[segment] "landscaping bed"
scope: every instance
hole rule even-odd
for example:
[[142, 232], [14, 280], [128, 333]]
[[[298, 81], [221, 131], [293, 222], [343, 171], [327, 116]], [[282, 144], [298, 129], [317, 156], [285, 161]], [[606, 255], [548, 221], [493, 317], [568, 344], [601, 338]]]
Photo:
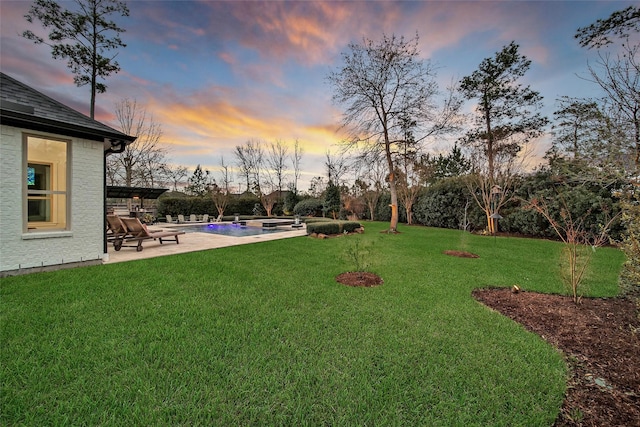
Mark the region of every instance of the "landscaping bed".
[[564, 352], [570, 368], [567, 393], [555, 426], [640, 426], [640, 321], [637, 308], [631, 300], [619, 298], [584, 298], [577, 306], [570, 297], [529, 292], [514, 293], [509, 289], [483, 289], [474, 291], [474, 297], [489, 307], [516, 321]]

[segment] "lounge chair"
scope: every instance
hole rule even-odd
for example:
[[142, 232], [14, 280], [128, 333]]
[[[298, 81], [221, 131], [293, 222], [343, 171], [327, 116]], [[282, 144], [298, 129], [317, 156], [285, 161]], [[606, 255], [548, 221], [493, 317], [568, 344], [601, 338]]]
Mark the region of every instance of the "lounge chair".
[[189, 222], [198, 222], [197, 217], [195, 214], [191, 214], [190, 217]]
[[178, 217], [178, 223], [184, 223], [186, 222], [184, 216], [185, 215], [179, 214]]
[[209, 221], [209, 215], [207, 214], [203, 214], [202, 218], [202, 222], [208, 223]]
[[175, 223], [175, 220], [173, 220], [172, 215], [166, 215], [166, 222], [169, 223]]
[[[174, 241], [179, 245], [178, 235], [184, 234], [184, 231], [161, 231], [155, 232], [149, 231], [145, 225], [141, 223], [138, 218], [120, 218], [128, 233], [128, 237], [124, 237], [126, 242], [136, 242], [138, 243], [134, 246], [138, 252], [143, 251], [142, 243], [144, 240], [153, 239], [158, 239], [161, 244], [165, 241]], [[118, 245], [114, 241], [114, 247], [117, 252], [123, 245], [121, 239]], [[173, 237], [173, 239], [167, 238], [169, 237]]]
[[107, 237], [107, 241], [113, 241], [115, 246], [115, 242], [118, 241], [122, 242], [123, 238], [129, 234], [126, 228], [122, 222], [120, 217], [114, 214], [108, 214], [106, 220], [107, 218], [107, 224], [108, 230]]

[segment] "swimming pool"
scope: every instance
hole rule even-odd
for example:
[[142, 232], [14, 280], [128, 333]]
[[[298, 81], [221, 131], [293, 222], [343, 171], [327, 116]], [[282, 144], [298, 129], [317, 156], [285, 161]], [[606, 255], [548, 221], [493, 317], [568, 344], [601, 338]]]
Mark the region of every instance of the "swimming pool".
[[192, 225], [176, 228], [189, 233], [197, 232], [222, 235], [236, 237], [253, 236], [257, 235], [270, 234], [282, 232], [291, 231], [291, 230], [286, 229], [254, 227], [243, 226], [239, 224], [202, 224], [198, 225]]

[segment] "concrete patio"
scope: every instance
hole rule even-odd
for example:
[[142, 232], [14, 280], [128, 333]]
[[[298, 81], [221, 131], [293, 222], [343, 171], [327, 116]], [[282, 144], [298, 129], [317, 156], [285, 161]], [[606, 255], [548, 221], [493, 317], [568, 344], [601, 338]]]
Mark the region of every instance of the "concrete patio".
[[[220, 248], [230, 246], [248, 244], [281, 239], [304, 236], [306, 235], [306, 228], [303, 228], [275, 233], [257, 235], [251, 236], [237, 237], [206, 233], [195, 232], [183, 234], [179, 236], [179, 244], [170, 241], [162, 244], [157, 240], [150, 239], [143, 242], [143, 251], [137, 252], [135, 247], [123, 247], [120, 251], [115, 251], [113, 244], [108, 243], [108, 259], [103, 260], [105, 264], [135, 260], [205, 250]], [[151, 231], [163, 229], [161, 226], [153, 226], [148, 228]]]

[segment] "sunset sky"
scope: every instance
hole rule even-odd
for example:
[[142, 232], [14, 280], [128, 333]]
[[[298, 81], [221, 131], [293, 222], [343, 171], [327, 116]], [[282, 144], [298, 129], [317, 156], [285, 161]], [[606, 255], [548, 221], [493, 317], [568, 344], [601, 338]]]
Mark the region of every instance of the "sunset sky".
[[[443, 87], [472, 73], [483, 59], [489, 57], [513, 40], [521, 46], [521, 52], [533, 61], [525, 82], [544, 96], [546, 115], [551, 118], [556, 98], [564, 95], [582, 97], [600, 95], [593, 84], [577, 76], [587, 77], [587, 64], [596, 61], [596, 52], [580, 48], [574, 38], [575, 30], [635, 3], [631, 1], [395, 1], [258, 2], [248, 1], [129, 1], [130, 17], [115, 19], [126, 32], [121, 36], [128, 47], [120, 49], [117, 58], [122, 70], [107, 79], [108, 90], [97, 98], [95, 118], [118, 129], [114, 114], [114, 104], [128, 97], [146, 108], [162, 126], [169, 162], [193, 168], [198, 164], [217, 175], [222, 155], [226, 164], [234, 164], [233, 149], [251, 139], [268, 141], [281, 140], [292, 146], [297, 138], [304, 150], [301, 189], [306, 190], [311, 177], [325, 175], [323, 163], [327, 150], [336, 153], [341, 136], [338, 130], [341, 111], [331, 103], [332, 89], [325, 77], [340, 66], [340, 54], [346, 51], [348, 43], [367, 39], [379, 40], [383, 33], [409, 37], [419, 34], [421, 55], [438, 67], [438, 80]], [[24, 18], [32, 2], [0, 0], [0, 69], [5, 73], [82, 112], [89, 113], [89, 87], [77, 88], [64, 61], [51, 59], [50, 47], [34, 44], [20, 36], [23, 30], [41, 31], [40, 23], [28, 24]], [[432, 141], [429, 150], [447, 150], [450, 142]], [[60, 1], [63, 6], [72, 7], [72, 2]]]

